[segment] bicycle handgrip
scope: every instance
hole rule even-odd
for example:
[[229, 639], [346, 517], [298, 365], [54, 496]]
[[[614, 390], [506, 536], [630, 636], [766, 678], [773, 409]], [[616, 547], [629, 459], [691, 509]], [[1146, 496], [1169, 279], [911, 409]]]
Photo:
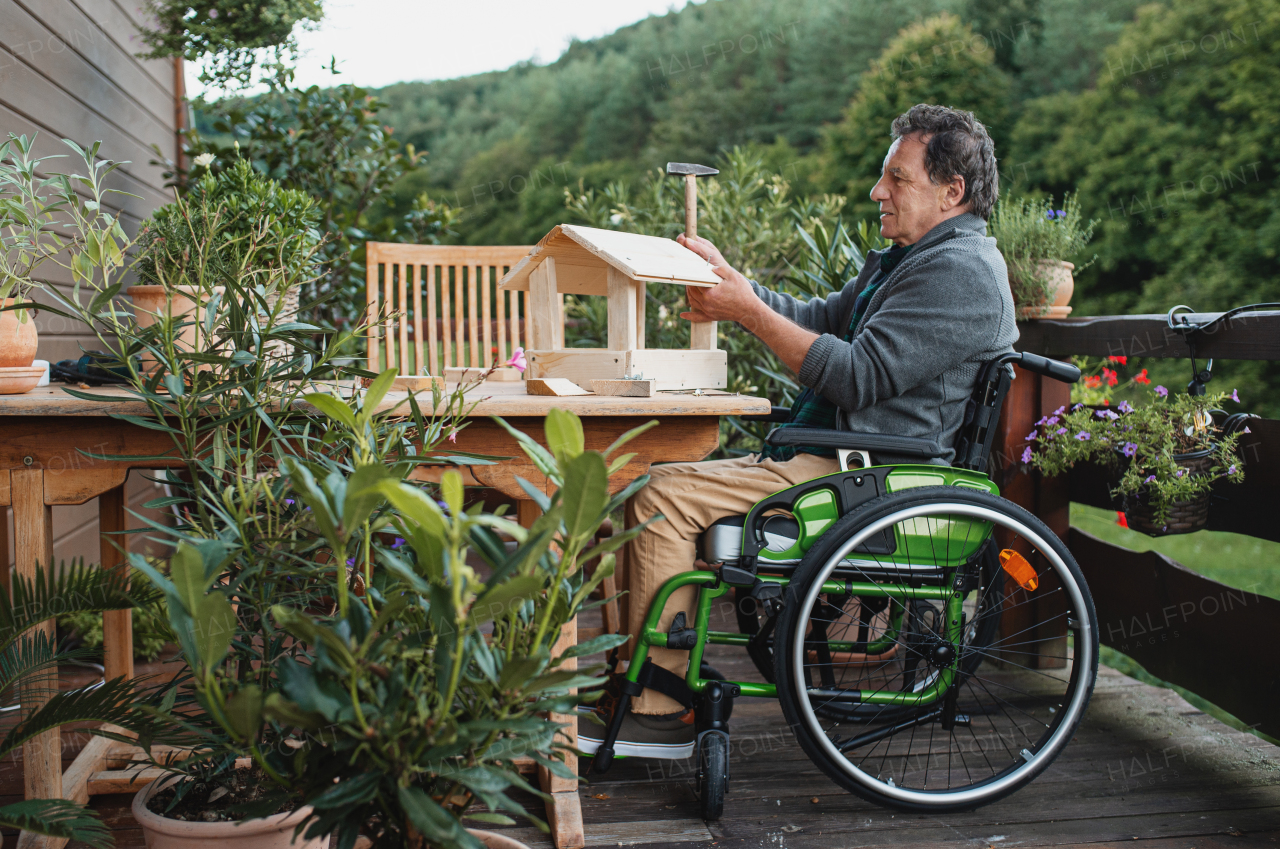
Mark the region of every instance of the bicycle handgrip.
[[1080, 369], [1071, 364], [1048, 358], [1033, 353], [1023, 352], [1019, 361], [1020, 365], [1030, 371], [1067, 383], [1075, 383], [1080, 379], [1081, 375]]

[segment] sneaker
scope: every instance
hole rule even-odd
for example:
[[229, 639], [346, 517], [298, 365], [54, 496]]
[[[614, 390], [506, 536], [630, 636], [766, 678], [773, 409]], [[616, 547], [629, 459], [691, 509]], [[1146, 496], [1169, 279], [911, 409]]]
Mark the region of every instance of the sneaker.
[[[614, 746], [614, 755], [660, 759], [683, 759], [692, 756], [696, 738], [693, 711], [687, 710], [680, 714], [665, 716], [642, 715], [628, 711]], [[607, 726], [601, 723], [609, 716], [592, 709], [580, 709], [578, 721], [578, 747], [584, 754], [594, 754], [603, 742]]]

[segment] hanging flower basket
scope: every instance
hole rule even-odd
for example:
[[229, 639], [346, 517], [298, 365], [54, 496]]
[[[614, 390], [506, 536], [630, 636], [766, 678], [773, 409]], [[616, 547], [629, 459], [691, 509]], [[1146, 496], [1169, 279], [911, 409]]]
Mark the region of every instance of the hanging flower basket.
[[[1167, 518], [1163, 521], [1159, 521], [1150, 500], [1149, 491], [1145, 488], [1136, 495], [1124, 495], [1124, 512], [1129, 528], [1153, 536], [1159, 536], [1188, 533], [1201, 529], [1208, 523], [1210, 492], [1204, 492], [1185, 500], [1173, 501], [1167, 506]], [[1174, 462], [1189, 475], [1202, 476], [1210, 474], [1217, 445], [1197, 451], [1173, 455]]]

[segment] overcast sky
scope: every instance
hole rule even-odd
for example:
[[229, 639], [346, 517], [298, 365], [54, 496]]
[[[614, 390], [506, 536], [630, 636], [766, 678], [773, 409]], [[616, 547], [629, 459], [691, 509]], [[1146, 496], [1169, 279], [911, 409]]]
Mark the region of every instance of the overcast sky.
[[[573, 38], [588, 39], [604, 35], [653, 14], [663, 14], [673, 7], [682, 8], [684, 0], [447, 0], [325, 0], [325, 18], [315, 31], [299, 33], [302, 56], [298, 64], [296, 84], [302, 87], [350, 82], [375, 88], [399, 81], [448, 79], [509, 67], [526, 59], [546, 63], [556, 60]], [[201, 91], [194, 68], [188, 67], [189, 92]], [[343, 75], [337, 79], [325, 69], [333, 55]]]

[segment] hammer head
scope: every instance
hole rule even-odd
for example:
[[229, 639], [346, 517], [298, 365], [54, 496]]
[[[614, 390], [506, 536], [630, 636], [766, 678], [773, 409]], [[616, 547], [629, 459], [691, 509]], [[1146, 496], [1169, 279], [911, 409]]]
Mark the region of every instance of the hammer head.
[[715, 175], [719, 173], [717, 169], [697, 164], [689, 163], [668, 162], [666, 168], [667, 175], [692, 175], [696, 177]]

